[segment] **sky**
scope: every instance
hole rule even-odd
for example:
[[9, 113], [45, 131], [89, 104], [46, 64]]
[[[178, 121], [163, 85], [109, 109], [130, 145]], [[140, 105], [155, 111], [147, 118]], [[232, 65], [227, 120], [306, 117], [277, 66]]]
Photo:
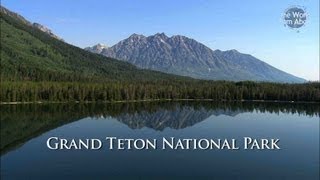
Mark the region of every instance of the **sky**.
[[[67, 0], [30, 0], [26, 1], [18, 0], [1, 0], [1, 5], [12, 11], [19, 13], [31, 22], [37, 22], [48, 27], [57, 35], [63, 38], [66, 42], [82, 48], [100, 43], [111, 46], [135, 33], [147, 36], [162, 32], [169, 36], [176, 35], [183, 35], [194, 39], [213, 49], [227, 50], [235, 49], [242, 53], [250, 54], [273, 66], [291, 74], [310, 80], [319, 80], [319, 0], [267, 0], [263, 1], [251, 0], [244, 0], [240, 1], [230, 0], [137, 0]], [[283, 17], [285, 10], [293, 6], [299, 6], [304, 8], [308, 14], [306, 24], [297, 31], [284, 26]]]

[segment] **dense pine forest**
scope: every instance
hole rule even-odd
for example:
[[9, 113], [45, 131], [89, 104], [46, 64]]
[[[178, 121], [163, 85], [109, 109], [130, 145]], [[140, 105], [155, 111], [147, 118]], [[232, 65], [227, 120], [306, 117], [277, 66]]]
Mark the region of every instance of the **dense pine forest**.
[[157, 81], [153, 82], [121, 82], [99, 83], [59, 82], [1, 82], [1, 92], [0, 96], [2, 102], [24, 102], [47, 101], [78, 101], [82, 102], [89, 101], [115, 101], [138, 100], [167, 99], [199, 99], [226, 100], [230, 101], [235, 100], [266, 100], [289, 101], [320, 101], [319, 83], [295, 84], [258, 83], [248, 82], [213, 82], [209, 81], [187, 82], [178, 82]]
[[48, 101], [55, 102], [78, 101], [82, 102], [89, 101], [115, 101], [138, 100], [167, 99], [200, 99], [223, 100], [261, 100], [294, 101], [320, 101], [320, 83], [316, 82], [312, 83], [298, 84], [286, 84], [262, 82], [235, 82], [198, 80], [186, 77], [172, 75], [154, 71], [139, 69], [132, 65], [127, 63], [95, 54], [86, 51], [49, 36], [49, 35], [31, 26], [15, 14], [1, 7], [1, 17], [0, 21], [1, 25], [1, 65], [0, 63], [1, 75], [0, 102], [25, 102]]

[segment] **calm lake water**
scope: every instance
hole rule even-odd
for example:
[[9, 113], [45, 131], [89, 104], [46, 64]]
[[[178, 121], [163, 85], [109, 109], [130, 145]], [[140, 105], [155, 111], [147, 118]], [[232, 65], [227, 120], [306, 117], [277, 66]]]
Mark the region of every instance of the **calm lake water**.
[[[179, 179], [183, 178], [198, 179], [307, 179], [319, 179], [319, 104], [251, 103], [182, 102], [150, 102], [144, 103], [88, 104], [83, 104], [1, 105], [1, 179], [119, 179], [123, 178], [138, 179]], [[46, 144], [47, 139], [53, 136], [69, 139], [78, 139], [95, 138], [103, 140], [108, 136], [114, 136], [120, 138], [131, 138], [156, 139], [161, 141], [163, 137], [188, 138], [213, 138], [242, 139], [247, 136], [254, 138], [276, 138], [280, 139], [281, 150], [216, 150], [173, 150], [169, 149], [143, 150], [109, 150], [106, 146], [99, 150], [49, 150]]]

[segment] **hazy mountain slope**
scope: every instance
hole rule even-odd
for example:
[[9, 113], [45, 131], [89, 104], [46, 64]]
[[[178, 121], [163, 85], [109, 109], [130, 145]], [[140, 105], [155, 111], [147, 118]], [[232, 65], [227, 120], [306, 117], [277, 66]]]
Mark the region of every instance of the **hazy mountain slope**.
[[252, 75], [258, 78], [262, 81], [284, 82], [305, 82], [305, 80], [301, 78], [292, 75], [273, 67], [270, 65], [258, 59], [251, 55], [241, 53], [235, 50], [223, 51], [216, 50], [214, 53], [221, 57], [230, 63], [234, 64], [240, 68], [244, 69]]
[[234, 50], [230, 51], [214, 51], [202, 44], [192, 39], [180, 35], [168, 37], [163, 33], [159, 33], [152, 36], [146, 37], [142, 35], [134, 34], [124, 40], [109, 48], [105, 48], [93, 50], [91, 49], [92, 52], [97, 52], [106, 56], [115, 58], [129, 62], [139, 67], [146, 69], [151, 69], [174, 74], [188, 76], [201, 79], [224, 80], [231, 80], [238, 81], [245, 80], [262, 81], [285, 82], [302, 82], [306, 81], [277, 69], [267, 64], [252, 56], [240, 53]]
[[94, 45], [95, 46], [85, 48], [85, 50], [89, 51], [93, 53], [98, 53], [98, 54], [102, 52], [103, 49], [108, 48], [106, 45], [102, 44], [98, 43], [100, 44]]

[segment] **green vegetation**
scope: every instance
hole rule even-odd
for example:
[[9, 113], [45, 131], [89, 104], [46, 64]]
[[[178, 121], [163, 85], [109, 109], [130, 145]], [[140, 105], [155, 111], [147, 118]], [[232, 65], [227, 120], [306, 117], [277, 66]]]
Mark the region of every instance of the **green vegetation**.
[[269, 100], [292, 101], [320, 101], [320, 83], [293, 84], [259, 83], [249, 82], [234, 82], [197, 80], [190, 78], [162, 73], [154, 71], [138, 69], [134, 66], [124, 62], [94, 54], [51, 37], [45, 33], [29, 25], [15, 17], [6, 14], [1, 11], [1, 62], [0, 66], [1, 70], [0, 102], [13, 102], [58, 101], [112, 101], [135, 100], [158, 99], [202, 99], [225, 100]]
[[47, 101], [78, 101], [82, 102], [87, 101], [116, 101], [137, 100], [160, 99], [201, 99], [224, 100], [260, 100], [299, 101], [320, 101], [319, 83], [297, 84], [284, 84], [264, 83], [242, 82], [237, 83], [231, 82], [226, 82], [200, 81], [198, 82], [138, 82], [132, 82], [90, 83], [64, 82], [2, 82], [0, 96], [2, 102], [24, 102]]

